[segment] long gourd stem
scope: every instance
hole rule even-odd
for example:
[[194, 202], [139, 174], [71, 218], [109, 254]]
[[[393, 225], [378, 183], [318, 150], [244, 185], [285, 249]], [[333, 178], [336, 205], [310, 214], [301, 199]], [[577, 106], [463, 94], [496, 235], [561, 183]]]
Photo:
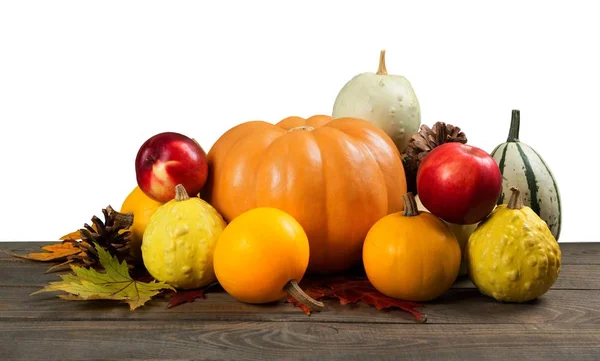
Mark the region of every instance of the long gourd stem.
[[518, 110], [512, 110], [511, 122], [507, 142], [518, 142], [519, 140], [520, 117], [520, 111]]
[[385, 62], [385, 50], [381, 50], [380, 54], [379, 65], [378, 70], [376, 74], [379, 75], [388, 75]]
[[318, 312], [324, 309], [324, 305], [322, 302], [315, 300], [305, 293], [300, 287], [296, 280], [291, 280], [285, 285], [284, 290], [287, 293], [297, 301], [301, 303], [312, 311]]

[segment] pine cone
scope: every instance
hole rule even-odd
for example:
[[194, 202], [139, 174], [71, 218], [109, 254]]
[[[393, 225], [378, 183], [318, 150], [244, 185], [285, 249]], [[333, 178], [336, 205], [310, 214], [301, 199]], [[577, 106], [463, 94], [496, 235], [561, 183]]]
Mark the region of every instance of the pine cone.
[[121, 261], [126, 261], [131, 267], [140, 261], [134, 257], [130, 251], [131, 233], [129, 230], [133, 223], [133, 213], [122, 213], [115, 211], [110, 205], [102, 210], [105, 221], [103, 222], [96, 216], [92, 216], [92, 225], [84, 224], [84, 228], [80, 229], [81, 240], [66, 240], [71, 242], [83, 252], [70, 257], [71, 261], [76, 264], [80, 264], [86, 267], [95, 267], [99, 262], [98, 254], [92, 243], [96, 243]]
[[420, 163], [429, 152], [441, 144], [452, 142], [458, 142], [466, 144], [467, 140], [466, 136], [459, 127], [441, 122], [436, 122], [431, 129], [425, 124], [421, 125], [418, 133], [412, 135], [407, 147], [402, 155], [402, 159], [406, 175], [408, 192], [412, 192], [417, 196], [416, 177]]

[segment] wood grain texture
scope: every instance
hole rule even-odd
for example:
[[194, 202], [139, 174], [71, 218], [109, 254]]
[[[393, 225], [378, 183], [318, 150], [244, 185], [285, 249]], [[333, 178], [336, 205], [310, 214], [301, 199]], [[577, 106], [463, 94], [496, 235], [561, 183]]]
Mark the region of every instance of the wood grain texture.
[[[238, 302], [222, 291], [208, 293], [206, 299], [168, 309], [166, 299], [156, 299], [132, 313], [125, 304], [106, 301], [68, 301], [57, 298], [57, 293], [29, 295], [49, 282], [60, 278], [56, 273], [44, 274], [50, 264], [24, 260], [0, 252], [0, 360], [92, 360], [101, 359], [138, 360], [335, 360], [525, 360], [600, 360], [600, 244], [560, 244], [563, 251], [563, 270], [553, 288], [540, 299], [524, 304], [503, 304], [480, 294], [466, 278], [459, 279], [444, 296], [420, 309], [428, 318], [427, 324], [416, 324], [412, 316], [402, 311], [379, 311], [365, 304], [341, 306], [337, 301], [326, 301], [326, 310], [308, 317], [298, 308], [283, 302], [266, 305], [251, 305]], [[40, 243], [0, 243], [0, 249], [22, 254], [39, 250]]]
[[[37, 288], [25, 287], [3, 287], [0, 299], [0, 320], [87, 320], [92, 321], [103, 320], [128, 321], [141, 320], [154, 321], [175, 320], [204, 322], [213, 321], [279, 322], [284, 321], [319, 323], [337, 322], [342, 323], [415, 323], [415, 319], [407, 313], [399, 310], [381, 311], [362, 303], [355, 305], [340, 305], [336, 300], [327, 300], [325, 311], [307, 316], [299, 309], [290, 304], [284, 302], [267, 305], [254, 305], [238, 302], [224, 292], [208, 293], [206, 299], [168, 309], [166, 299], [155, 299], [134, 312], [129, 311], [127, 306], [118, 302], [98, 301], [68, 301], [57, 298], [58, 293], [41, 294], [30, 296]], [[600, 324], [600, 291], [586, 290], [552, 290], [538, 300], [523, 304], [513, 304], [501, 303], [482, 295], [475, 289], [453, 289], [434, 302], [424, 304], [420, 311], [428, 317], [427, 324], [534, 324], [545, 323]]]
[[[40, 287], [49, 282], [60, 279], [57, 272], [49, 273], [45, 273], [52, 264], [27, 260], [23, 260], [18, 262], [9, 261], [7, 262], [0, 262], [0, 286], [36, 286]], [[600, 289], [600, 265], [575, 265], [571, 264], [562, 266], [561, 273], [552, 288], [555, 289], [580, 289], [585, 290]], [[453, 288], [472, 288], [476, 287], [465, 277], [461, 277], [453, 286]]]
[[107, 359], [132, 360], [168, 360], [183, 359], [206, 360], [345, 360], [490, 360], [526, 360], [530, 361], [567, 360], [590, 361], [600, 359], [600, 331], [597, 326], [587, 325], [385, 325], [377, 324], [321, 324], [288, 322], [270, 323], [232, 322], [223, 323], [171, 322], [156, 323], [139, 321], [126, 323], [100, 321], [96, 322], [34, 322], [28, 323], [0, 322], [0, 353], [10, 360], [50, 361]]
[[[560, 243], [562, 254], [562, 263], [567, 265], [570, 264], [600, 264], [600, 243]], [[6, 261], [8, 260], [14, 262], [22, 262], [27, 260], [15, 258], [2, 251], [2, 249], [11, 253], [24, 254], [40, 251], [40, 246], [50, 244], [53, 242], [0, 242], [0, 262]]]

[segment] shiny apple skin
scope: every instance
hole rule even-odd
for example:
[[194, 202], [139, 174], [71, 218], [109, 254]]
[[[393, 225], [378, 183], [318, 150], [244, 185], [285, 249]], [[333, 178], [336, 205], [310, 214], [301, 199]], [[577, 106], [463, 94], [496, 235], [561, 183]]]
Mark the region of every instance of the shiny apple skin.
[[207, 180], [208, 168], [206, 153], [202, 147], [193, 139], [185, 135], [174, 132], [164, 132], [155, 135], [146, 140], [139, 149], [135, 161], [136, 178], [138, 185], [146, 195], [159, 202], [166, 202], [175, 198], [175, 188], [177, 184], [182, 184], [190, 196], [196, 196], [203, 188]]
[[469, 145], [456, 142], [443, 144], [433, 149], [421, 162], [417, 175], [417, 192], [422, 203], [430, 212], [448, 222], [459, 224], [474, 224], [484, 219], [494, 209], [501, 194], [502, 186], [502, 176], [498, 165], [490, 155], [482, 149]]

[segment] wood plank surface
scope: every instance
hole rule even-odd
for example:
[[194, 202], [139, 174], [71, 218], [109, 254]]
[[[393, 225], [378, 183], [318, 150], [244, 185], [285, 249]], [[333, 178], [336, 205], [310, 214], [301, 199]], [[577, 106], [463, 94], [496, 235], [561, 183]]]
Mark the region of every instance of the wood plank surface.
[[[560, 243], [562, 254], [562, 264], [600, 264], [600, 243]], [[18, 262], [26, 261], [12, 256], [9, 254], [1, 250], [5, 250], [10, 253], [25, 254], [32, 252], [39, 252], [41, 246], [50, 244], [53, 242], [0, 242], [0, 261], [1, 262], [5, 261]]]
[[541, 361], [558, 360], [597, 361], [600, 357], [600, 334], [597, 327], [589, 325], [398, 325], [334, 323], [326, 324], [287, 322], [272, 323], [236, 322], [188, 322], [168, 321], [160, 323], [139, 321], [131, 322], [40, 322], [24, 323], [0, 322], [0, 353], [10, 360], [38, 360], [49, 361], [109, 359], [114, 360], [162, 360], [185, 359], [212, 360], [316, 360], [320, 361], [389, 360], [496, 360], [500, 361], [515, 360]]
[[[57, 272], [45, 273], [52, 264], [26, 260], [21, 260], [24, 262], [0, 262], [0, 286], [36, 286], [40, 287], [52, 281], [60, 280]], [[578, 265], [572, 264], [562, 265], [561, 273], [552, 288], [557, 289], [600, 289], [600, 265], [586, 264]], [[460, 277], [452, 288], [474, 288], [475, 286], [469, 281], [467, 277]]]
[[[59, 279], [58, 273], [43, 273], [52, 264], [23, 260], [0, 251], [0, 360], [92, 360], [101, 359], [138, 360], [178, 360], [187, 359], [210, 360], [400, 360], [565, 360], [600, 360], [600, 243], [588, 244], [562, 243], [564, 269], [551, 290], [538, 300], [522, 304], [501, 303], [482, 295], [467, 278], [460, 278], [447, 293], [433, 302], [425, 303], [421, 311], [429, 320], [424, 324], [417, 324], [411, 315], [400, 310], [381, 311], [364, 304], [342, 306], [335, 300], [326, 301], [326, 311], [308, 316], [290, 304], [282, 302], [265, 305], [251, 305], [238, 302], [221, 290], [208, 293], [206, 299], [168, 309], [166, 298], [156, 298], [132, 313], [123, 303], [104, 301], [68, 301], [57, 298], [57, 293], [29, 295], [48, 282]], [[12, 243], [0, 243], [0, 250], [23, 254], [39, 250], [41, 243]]]
[[[161, 321], [167, 320], [276, 322], [285, 321], [321, 323], [339, 322], [364, 323], [415, 323], [414, 317], [406, 312], [398, 310], [381, 311], [362, 303], [355, 305], [342, 305], [333, 300], [326, 301], [326, 310], [307, 316], [299, 309], [290, 304], [284, 302], [267, 305], [252, 305], [239, 302], [223, 292], [207, 294], [207, 299], [201, 299], [169, 309], [166, 299], [155, 299], [132, 313], [126, 305], [117, 302], [97, 301], [68, 301], [60, 299], [51, 293], [29, 296], [38, 288], [24, 287], [3, 287], [0, 299], [0, 320], [85, 320], [94, 321], [99, 320], [132, 321], [136, 320]], [[501, 303], [482, 295], [475, 289], [456, 289], [450, 291], [434, 302], [427, 303], [419, 310], [427, 317], [427, 324], [523, 324], [550, 323], [595, 324], [600, 325], [600, 290], [552, 290], [537, 300], [523, 304]]]

